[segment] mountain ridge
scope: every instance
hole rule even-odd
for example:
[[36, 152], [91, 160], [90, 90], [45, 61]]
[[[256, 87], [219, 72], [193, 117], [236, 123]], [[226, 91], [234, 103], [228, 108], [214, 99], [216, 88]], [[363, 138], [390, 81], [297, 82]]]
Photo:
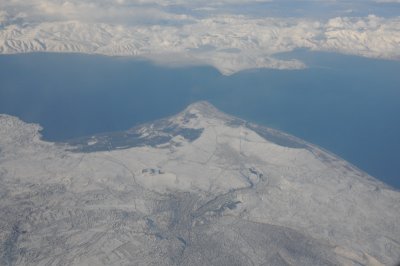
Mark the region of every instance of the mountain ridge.
[[[221, 111], [212, 104], [206, 100], [202, 100], [191, 103], [182, 111], [174, 115], [164, 118], [158, 119], [152, 122], [137, 125], [125, 131], [120, 131], [122, 135], [124, 132], [135, 133], [145, 127], [160, 123], [163, 127], [167, 123], [175, 123], [181, 127], [187, 127], [186, 123], [191, 119], [218, 119], [232, 126], [241, 126], [253, 130], [263, 138], [276, 144], [284, 147], [297, 148], [303, 148], [322, 156], [326, 153], [332, 159], [339, 160], [343, 160], [341, 157], [323, 148], [311, 143], [305, 141], [297, 137], [282, 131], [264, 126], [261, 126], [237, 117], [233, 116]], [[107, 132], [74, 139], [66, 142], [74, 146], [85, 141], [89, 143], [92, 138], [96, 136], [112, 135], [114, 132]], [[361, 173], [366, 178], [370, 178], [384, 186], [387, 185], [379, 180], [371, 176], [357, 167], [350, 163], [346, 162], [349, 166], [351, 168]], [[109, 150], [110, 144], [101, 144], [105, 148], [94, 149], [92, 151]], [[126, 149], [139, 144], [134, 141], [133, 146], [120, 144], [122, 149]], [[97, 146], [91, 144], [89, 149], [83, 149], [86, 151], [90, 151]], [[182, 116], [185, 123], [181, 123]], [[196, 114], [202, 116], [197, 118]], [[149, 144], [148, 142], [144, 142], [145, 144]], [[160, 141], [166, 141], [164, 139]]]
[[[298, 18], [294, 24], [282, 18], [255, 19], [229, 15], [213, 18], [196, 19], [182, 26], [164, 25], [130, 25], [95, 22], [90, 23], [78, 20], [46, 21], [24, 22], [16, 19], [0, 17], [0, 54], [10, 54], [32, 52], [49, 52], [99, 54], [110, 56], [119, 56], [145, 58], [158, 63], [169, 65], [211, 65], [225, 75], [230, 75], [243, 70], [259, 68], [288, 69], [301, 69], [307, 66], [297, 59], [286, 60], [278, 59], [274, 55], [300, 48], [305, 48], [314, 51], [330, 51], [366, 57], [399, 60], [398, 41], [398, 28], [400, 23], [398, 18], [383, 18], [374, 16], [362, 17], [342, 17], [332, 18], [326, 21], [312, 21]], [[383, 47], [378, 36], [383, 36], [386, 41]], [[247, 33], [251, 31], [258, 32], [249, 39]], [[274, 36], [267, 39], [263, 36]], [[178, 30], [183, 34], [177, 34]], [[210, 40], [210, 34], [214, 37]]]

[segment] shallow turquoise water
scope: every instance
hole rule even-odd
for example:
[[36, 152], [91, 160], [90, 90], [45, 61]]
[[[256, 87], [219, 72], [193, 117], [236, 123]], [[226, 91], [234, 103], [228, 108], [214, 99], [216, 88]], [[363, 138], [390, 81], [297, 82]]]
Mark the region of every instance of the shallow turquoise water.
[[292, 71], [266, 70], [244, 71], [228, 77], [221, 75], [211, 67], [168, 68], [154, 65], [148, 62], [123, 58], [69, 54], [32, 54], [0, 56], [0, 112], [15, 115], [26, 121], [40, 123], [44, 128], [44, 139], [56, 141], [102, 132], [126, 129], [134, 125], [177, 113], [190, 103], [199, 100], [208, 100], [221, 110], [251, 121], [280, 129], [323, 147], [339, 155], [374, 176], [400, 189], [400, 62], [376, 60], [326, 53], [311, 53], [304, 50], [289, 54], [281, 54], [282, 58], [300, 58], [309, 65], [309, 69]]

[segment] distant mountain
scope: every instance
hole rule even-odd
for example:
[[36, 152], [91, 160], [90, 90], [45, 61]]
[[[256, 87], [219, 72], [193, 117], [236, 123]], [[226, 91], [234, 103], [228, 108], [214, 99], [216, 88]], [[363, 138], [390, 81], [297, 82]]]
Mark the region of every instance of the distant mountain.
[[[384, 18], [371, 15], [367, 17], [338, 17], [321, 21], [302, 18], [259, 18], [227, 15], [198, 18], [190, 17], [183, 19], [179, 16], [174, 15], [168, 20], [178, 19], [179, 21], [149, 25], [141, 23], [130, 25], [99, 22], [89, 22], [84, 19], [88, 14], [83, 11], [80, 19], [48, 21], [23, 19], [18, 17], [4, 16], [0, 9], [0, 54], [7, 54], [33, 52], [50, 52], [79, 53], [146, 58], [161, 64], [174, 65], [210, 65], [227, 75], [243, 70], [261, 68], [286, 69], [298, 69], [306, 67], [304, 63], [292, 58], [282, 59], [277, 55], [299, 49], [308, 49], [314, 51], [328, 51], [374, 58], [380, 58], [396, 60], [400, 59], [399, 46], [400, 17]], [[60, 11], [66, 8], [61, 6]]]
[[222, 113], [207, 102], [196, 102], [177, 115], [120, 132], [96, 135], [72, 140], [66, 143], [52, 143], [41, 140], [38, 125], [25, 123], [14, 117], [0, 114], [0, 260], [2, 265], [393, 265], [400, 260], [400, 192], [382, 183], [334, 155], [316, 146], [279, 131], [259, 126]]

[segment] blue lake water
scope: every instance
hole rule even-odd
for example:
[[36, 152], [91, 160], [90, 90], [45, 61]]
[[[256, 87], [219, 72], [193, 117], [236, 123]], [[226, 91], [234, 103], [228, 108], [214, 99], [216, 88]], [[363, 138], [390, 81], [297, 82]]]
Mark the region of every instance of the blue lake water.
[[175, 68], [161, 67], [145, 61], [122, 58], [69, 54], [40, 54], [0, 55], [0, 112], [17, 116], [25, 121], [40, 123], [44, 128], [43, 135], [46, 140], [57, 141], [98, 133], [126, 129], [138, 124], [177, 113], [193, 101], [207, 100], [223, 111], [257, 123], [283, 130], [332, 151], [372, 175], [395, 187], [400, 188], [400, 62], [370, 59], [327, 53], [300, 51], [288, 54], [280, 54], [282, 58], [299, 58], [308, 64], [309, 68], [302, 70], [254, 70], [241, 72], [231, 76], [223, 76], [214, 68], [204, 66]]

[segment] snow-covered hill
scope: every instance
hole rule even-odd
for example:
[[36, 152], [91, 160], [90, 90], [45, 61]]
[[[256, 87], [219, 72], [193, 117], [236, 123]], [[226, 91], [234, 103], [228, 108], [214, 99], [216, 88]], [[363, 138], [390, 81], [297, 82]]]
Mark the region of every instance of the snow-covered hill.
[[249, 123], [222, 113], [206, 102], [197, 102], [177, 115], [120, 132], [101, 134], [64, 143], [52, 143], [41, 141], [37, 125], [24, 123], [15, 117], [0, 115], [0, 259], [3, 265], [339, 265], [393, 265], [400, 260], [400, 193], [364, 173], [345, 161], [313, 145], [281, 132]]

